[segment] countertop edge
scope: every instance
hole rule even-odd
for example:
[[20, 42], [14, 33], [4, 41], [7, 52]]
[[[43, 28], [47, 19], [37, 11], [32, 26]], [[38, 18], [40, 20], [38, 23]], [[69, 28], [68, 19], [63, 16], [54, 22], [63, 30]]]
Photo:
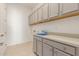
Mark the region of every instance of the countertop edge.
[[61, 40], [58, 40], [58, 38], [56, 39], [57, 38], [54, 39], [53, 37], [53, 39], [46, 36], [51, 36], [49, 35], [33, 35], [35, 36], [47, 39], [54, 41], [61, 42], [59, 43], [70, 45], [76, 47], [78, 47], [79, 49], [79, 43], [77, 42], [74, 43], [74, 41], [70, 42], [71, 41], [66, 41], [62, 40], [62, 37], [65, 38], [77, 40], [79, 40], [78, 38], [74, 38], [70, 37], [72, 38], [68, 37], [55, 35], [51, 35], [52, 36], [56, 36], [61, 37]]

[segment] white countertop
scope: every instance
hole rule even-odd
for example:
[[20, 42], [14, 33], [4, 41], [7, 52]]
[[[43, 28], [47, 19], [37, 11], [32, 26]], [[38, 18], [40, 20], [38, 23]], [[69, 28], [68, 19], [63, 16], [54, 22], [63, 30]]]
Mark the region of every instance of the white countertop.
[[79, 47], [79, 39], [77, 38], [72, 38], [63, 36], [53, 35], [35, 35], [37, 36], [45, 38], [59, 42], [66, 44], [73, 45], [71, 46]]

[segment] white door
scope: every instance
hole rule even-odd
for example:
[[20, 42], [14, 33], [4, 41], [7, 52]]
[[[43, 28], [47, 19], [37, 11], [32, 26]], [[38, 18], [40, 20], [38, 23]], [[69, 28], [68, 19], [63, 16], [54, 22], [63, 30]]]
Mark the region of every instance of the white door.
[[0, 55], [4, 55], [5, 50], [6, 46], [7, 33], [7, 23], [6, 14], [7, 8], [6, 10], [6, 5], [2, 4], [0, 4]]

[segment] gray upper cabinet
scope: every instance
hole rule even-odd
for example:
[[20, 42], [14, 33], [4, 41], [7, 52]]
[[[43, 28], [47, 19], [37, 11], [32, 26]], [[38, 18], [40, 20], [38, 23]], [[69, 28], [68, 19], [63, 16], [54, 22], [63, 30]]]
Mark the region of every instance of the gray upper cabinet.
[[29, 23], [32, 24], [34, 23], [34, 14], [32, 13], [29, 17]]
[[37, 12], [33, 12], [29, 17], [29, 21], [31, 25], [32, 24], [36, 22], [37, 22]]
[[59, 6], [58, 8], [58, 3], [49, 3], [49, 17], [50, 17], [58, 16], [59, 10], [58, 12], [59, 8], [58, 10]]
[[52, 56], [53, 54], [53, 47], [50, 46], [44, 43], [43, 44], [43, 56]]
[[32, 15], [30, 15], [29, 18], [29, 24], [32, 24]]
[[34, 13], [34, 22], [36, 23], [38, 19], [38, 15], [36, 10]]
[[62, 14], [75, 11], [79, 10], [79, 4], [77, 3], [64, 3], [60, 4], [60, 5], [62, 12]]
[[42, 7], [43, 11], [43, 20], [47, 20], [48, 18], [48, 4], [44, 4]]
[[35, 11], [32, 15], [32, 23], [35, 23]]
[[[32, 20], [30, 20], [30, 23], [34, 24], [35, 23], [36, 24], [47, 22], [54, 19], [56, 19], [56, 20], [61, 19], [54, 16], [63, 16], [61, 18], [64, 18], [65, 16], [63, 14], [67, 15], [68, 16], [71, 17], [72, 14], [76, 14], [77, 13], [76, 11], [79, 11], [79, 4], [78, 3], [44, 3], [44, 4], [42, 4], [42, 5], [38, 6], [39, 8], [36, 8], [36, 10], [32, 14], [30, 19], [32, 19]], [[74, 11], [74, 13], [71, 13], [72, 12]], [[76, 15], [73, 15], [76, 16]], [[68, 18], [66, 17], [66, 18]], [[76, 13], [75, 12], [76, 12]], [[66, 14], [67, 13], [67, 14]], [[71, 13], [71, 14], [70, 13]]]
[[42, 8], [40, 7], [37, 11], [38, 17], [38, 21], [41, 21], [43, 16], [42, 14], [43, 12], [42, 13]]

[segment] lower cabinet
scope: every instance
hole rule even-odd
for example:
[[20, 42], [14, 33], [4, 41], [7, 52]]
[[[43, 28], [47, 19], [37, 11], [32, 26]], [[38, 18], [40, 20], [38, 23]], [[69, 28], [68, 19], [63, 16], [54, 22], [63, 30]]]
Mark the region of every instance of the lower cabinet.
[[43, 56], [52, 56], [53, 54], [53, 48], [50, 46], [44, 43], [43, 44]]
[[36, 53], [36, 49], [37, 41], [36, 43], [37, 39], [37, 38], [34, 37], [33, 42], [33, 52]]
[[54, 49], [54, 56], [70, 56], [70, 55], [63, 52], [57, 49]]
[[39, 40], [37, 40], [37, 55], [42, 56], [42, 42]]
[[[79, 48], [77, 48], [73, 46], [68, 45], [58, 42], [49, 40], [45, 38], [39, 37], [35, 37], [34, 40], [33, 44], [34, 46], [33, 45], [34, 53], [35, 51], [36, 55], [41, 56], [74, 56], [79, 55], [78, 53], [79, 53], [79, 49]], [[78, 51], [78, 52], [77, 52], [77, 51]]]

